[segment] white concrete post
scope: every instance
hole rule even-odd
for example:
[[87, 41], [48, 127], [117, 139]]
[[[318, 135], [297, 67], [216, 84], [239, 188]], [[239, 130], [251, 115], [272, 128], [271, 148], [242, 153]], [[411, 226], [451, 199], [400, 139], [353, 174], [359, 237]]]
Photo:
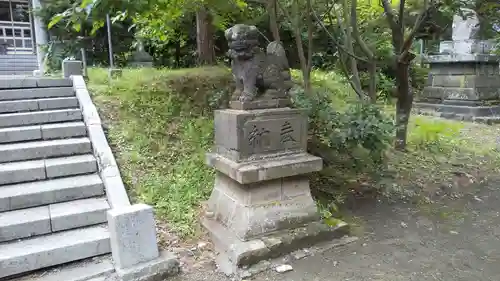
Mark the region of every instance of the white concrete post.
[[82, 61], [72, 60], [64, 59], [62, 65], [63, 78], [68, 78], [73, 75], [83, 75], [83, 66]]
[[[48, 43], [48, 34], [45, 23], [43, 21], [39, 16], [35, 15], [33, 16], [34, 22], [35, 42], [36, 46], [38, 66], [38, 71], [42, 76], [45, 70], [44, 67], [44, 61], [46, 53], [45, 49]], [[32, 6], [34, 10], [41, 8], [41, 0], [32, 0]]]

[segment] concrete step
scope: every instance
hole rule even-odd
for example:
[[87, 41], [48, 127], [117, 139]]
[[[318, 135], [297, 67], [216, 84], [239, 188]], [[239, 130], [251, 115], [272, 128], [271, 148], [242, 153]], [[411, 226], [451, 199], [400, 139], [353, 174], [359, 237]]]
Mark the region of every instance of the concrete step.
[[0, 113], [10, 113], [31, 111], [48, 110], [55, 109], [78, 108], [78, 101], [76, 97], [63, 97], [59, 98], [54, 98], [32, 99], [24, 100], [4, 101], [0, 101]]
[[20, 65], [16, 67], [9, 66], [0, 64], [0, 71], [7, 71], [11, 70], [18, 71], [27, 71], [34, 72], [32, 71], [38, 68], [38, 67], [34, 65]]
[[89, 138], [73, 138], [69, 139], [62, 139], [42, 141], [36, 141], [16, 143], [0, 144], [0, 163], [50, 158], [55, 157], [78, 155], [87, 154], [91, 152], [91, 144]]
[[58, 139], [87, 136], [86, 125], [82, 122], [66, 122], [64, 123], [59, 123], [28, 126], [0, 128], [0, 144], [34, 140], [43, 140]]
[[19, 241], [13, 241], [1, 244], [0, 245], [0, 278], [6, 277], [47, 267], [105, 254], [110, 253], [109, 231], [103, 226], [99, 225], [95, 226], [60, 232], [31, 238]]
[[61, 231], [76, 228], [108, 222], [107, 221], [106, 211], [109, 209], [109, 205], [105, 197], [100, 198], [94, 198], [78, 200], [67, 202], [49, 205], [49, 209], [51, 221], [51, 227], [53, 232]]
[[73, 200], [89, 198], [104, 195], [104, 190], [103, 183], [97, 174], [84, 175], [62, 178], [7, 185], [0, 186], [0, 211], [9, 211], [33, 207], [65, 202]]
[[37, 88], [51, 88], [72, 87], [72, 80], [67, 78], [36, 77], [28, 76], [27, 77], [19, 76], [0, 76], [0, 89], [14, 89]]
[[0, 164], [0, 185], [10, 184], [55, 178], [62, 177], [93, 173], [97, 171], [97, 162], [94, 156], [90, 154], [83, 155], [55, 158], [40, 160], [35, 160], [4, 163]]
[[49, 89], [43, 88], [32, 88], [10, 89], [0, 91], [0, 101], [13, 100], [33, 99], [40, 98], [66, 97], [71, 97], [76, 96], [72, 87], [54, 87]]
[[62, 109], [54, 110], [36, 111], [30, 112], [12, 113], [8, 113], [0, 114], [0, 127], [10, 127], [31, 125], [64, 122], [82, 120], [82, 114], [81, 109], [75, 108], [73, 109]]
[[90, 154], [86, 155], [81, 155], [65, 157], [57, 158], [46, 159], [45, 164], [46, 174], [47, 178], [54, 178], [63, 177], [82, 174], [88, 174], [93, 173], [97, 171], [97, 162], [94, 156]]
[[105, 198], [91, 198], [31, 208], [4, 212], [0, 213], [0, 242], [4, 242], [19, 239], [26, 238], [71, 229], [104, 223], [107, 221], [106, 212], [109, 206]]
[[23, 53], [21, 54], [17, 53], [15, 54], [4, 54], [0, 55], [0, 59], [8, 59], [25, 58], [29, 58], [37, 60], [36, 59], [36, 55], [31, 53]]
[[33, 272], [33, 273], [9, 280], [10, 281], [92, 281], [97, 280], [94, 278], [103, 278], [104, 281], [110, 281], [116, 279], [110, 279], [114, 272], [115, 272], [111, 255], [105, 255], [101, 256], [90, 258], [57, 266], [47, 269], [43, 269]]
[[1, 70], [18, 69], [34, 69], [38, 68], [37, 64], [30, 61], [0, 61], [0, 68]]
[[9, 66], [26, 65], [30, 65], [30, 66], [38, 68], [38, 65], [36, 59], [34, 60], [31, 58], [17, 58], [15, 59], [0, 59], [0, 65], [5, 66]]
[[50, 218], [48, 206], [42, 206], [33, 208], [11, 211], [0, 213], [0, 242], [3, 242], [18, 239], [34, 236], [46, 234], [51, 232], [50, 225]]
[[21, 75], [26, 75], [26, 76], [34, 74], [33, 73], [33, 71], [21, 71], [9, 70], [7, 71], [0, 71], [0, 76], [4, 76]]

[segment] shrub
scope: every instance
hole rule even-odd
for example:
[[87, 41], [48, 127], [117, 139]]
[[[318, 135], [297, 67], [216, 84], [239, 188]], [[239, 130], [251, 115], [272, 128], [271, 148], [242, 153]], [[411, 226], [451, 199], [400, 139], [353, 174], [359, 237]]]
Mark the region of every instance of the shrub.
[[428, 79], [429, 71], [429, 69], [425, 67], [421, 67], [419, 63], [414, 63], [410, 70], [411, 79], [412, 87], [418, 91], [421, 91], [426, 84]]
[[309, 118], [309, 132], [312, 137], [312, 142], [320, 142], [324, 145], [340, 154], [344, 154], [359, 148], [369, 151], [370, 156], [374, 162], [379, 163], [382, 161], [385, 149], [389, 146], [393, 135], [394, 129], [393, 121], [387, 116], [375, 105], [370, 104], [356, 103], [348, 105], [345, 111], [340, 111], [333, 106], [330, 93], [322, 91], [316, 91], [312, 97], [307, 97], [303, 91], [297, 90], [293, 95], [293, 100], [296, 107], [303, 108], [307, 110]]

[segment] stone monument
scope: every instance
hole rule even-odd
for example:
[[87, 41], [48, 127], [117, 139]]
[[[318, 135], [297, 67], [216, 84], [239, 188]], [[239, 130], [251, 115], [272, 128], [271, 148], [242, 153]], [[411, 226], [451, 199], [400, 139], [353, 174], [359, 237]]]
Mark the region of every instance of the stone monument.
[[490, 54], [494, 46], [493, 41], [477, 39], [480, 26], [476, 12], [472, 10], [463, 8], [462, 15], [455, 15], [453, 21], [452, 41], [441, 41], [440, 46], [440, 54], [429, 56], [426, 59], [430, 66], [429, 78], [426, 86], [416, 102], [415, 107], [420, 113], [428, 113], [446, 118], [490, 123], [500, 119], [500, 87], [499, 56]]
[[136, 49], [133, 53], [131, 58], [129, 64], [132, 67], [153, 67], [153, 58], [150, 54], [145, 51], [142, 41], [139, 41], [137, 45]]
[[307, 116], [305, 110], [289, 108], [290, 102], [289, 91], [292, 86], [289, 68], [284, 49], [280, 43], [271, 41], [265, 52], [258, 47], [258, 33], [257, 27], [239, 24], [225, 31], [225, 36], [229, 43], [228, 55], [232, 60], [232, 72], [236, 85], [236, 89], [230, 101], [230, 109], [219, 110], [215, 112], [215, 146], [213, 152], [207, 154], [207, 164], [216, 169], [215, 184], [211, 195], [207, 203], [202, 223], [211, 235], [218, 255], [217, 260], [220, 269], [227, 274], [235, 273], [239, 267], [252, 264], [264, 259], [272, 258], [319, 241], [345, 235], [348, 227], [343, 223], [333, 227], [321, 223], [315, 202], [311, 195], [307, 173], [322, 170], [322, 159], [307, 153]]

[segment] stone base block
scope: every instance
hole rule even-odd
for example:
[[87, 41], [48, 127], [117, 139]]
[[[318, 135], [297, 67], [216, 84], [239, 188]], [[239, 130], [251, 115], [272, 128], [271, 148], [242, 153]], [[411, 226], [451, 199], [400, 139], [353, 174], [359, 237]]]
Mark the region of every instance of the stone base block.
[[419, 96], [419, 99], [434, 99], [443, 101], [444, 100], [472, 100], [470, 101], [479, 100], [494, 100], [500, 98], [500, 88], [496, 87], [478, 88], [470, 88], [448, 87], [425, 87], [423, 91]]
[[215, 129], [215, 152], [235, 162], [253, 161], [267, 158], [306, 152], [307, 148], [307, 115], [305, 111], [300, 109], [282, 108], [273, 109], [247, 110], [249, 111], [231, 109], [221, 110], [217, 110], [214, 117]]
[[241, 184], [245, 184], [294, 176], [319, 171], [322, 169], [322, 159], [318, 157], [305, 153], [273, 158], [266, 160], [238, 163], [217, 154], [209, 153], [207, 155], [207, 164], [212, 167], [225, 174], [234, 180]]
[[447, 53], [450, 54], [456, 53], [457, 54], [488, 54], [495, 49], [495, 42], [492, 40], [485, 40], [469, 39], [464, 40], [444, 41], [443, 40], [440, 44], [439, 52], [443, 54]]
[[110, 236], [110, 241], [113, 259], [118, 276], [124, 281], [157, 281], [164, 280], [166, 276], [170, 276], [179, 272], [179, 262], [173, 254], [166, 252], [159, 252], [156, 240], [156, 231], [152, 207], [144, 204], [137, 204], [132, 206], [115, 208], [108, 211], [108, 224]]
[[458, 88], [476, 88], [480, 89], [485, 88], [500, 88], [500, 74], [492, 75], [483, 74], [481, 75], [477, 74], [461, 75], [439, 75], [435, 74], [433, 75], [429, 75], [429, 81], [427, 86], [439, 87]]
[[431, 64], [448, 63], [483, 63], [494, 62], [498, 63], [500, 60], [500, 56], [496, 55], [482, 54], [442, 54], [440, 55], [432, 55], [425, 58], [426, 62]]
[[145, 62], [130, 62], [129, 65], [130, 67], [137, 68], [152, 68], [153, 66], [153, 62], [151, 61], [147, 61]]
[[168, 252], [161, 252], [161, 255], [157, 258], [153, 260], [143, 263], [134, 266], [126, 269], [122, 269], [118, 268], [116, 270], [117, 274], [121, 281], [161, 281], [166, 280], [167, 277], [175, 275], [180, 272], [180, 267], [179, 262], [176, 257], [172, 254]]
[[127, 207], [122, 207], [109, 210], [107, 214], [113, 260], [118, 268], [126, 269], [141, 263], [150, 261], [158, 258], [159, 253], [156, 241], [156, 231], [152, 207], [144, 204], [137, 204]]
[[500, 115], [481, 116], [477, 116], [458, 113], [441, 112], [424, 107], [417, 103], [414, 109], [415, 113], [417, 114], [436, 117], [442, 118], [459, 121], [464, 121], [477, 123], [481, 123], [491, 125], [500, 123]]
[[237, 272], [238, 268], [254, 264], [260, 261], [278, 257], [292, 252], [299, 249], [309, 247], [321, 242], [339, 238], [349, 234], [349, 226], [343, 222], [339, 222], [336, 226], [329, 226], [321, 222], [314, 222], [310, 223], [306, 226], [274, 233], [271, 235], [248, 241], [242, 241], [235, 236], [223, 226], [215, 220], [205, 219], [202, 223], [209, 232], [213, 241], [217, 255], [216, 262], [220, 270], [227, 275], [231, 275]]
[[281, 99], [266, 99], [248, 102], [232, 101], [230, 101], [230, 108], [238, 110], [252, 110], [257, 109], [278, 108], [287, 107], [291, 105], [290, 99], [283, 98]]
[[241, 240], [246, 241], [275, 231], [297, 227], [319, 219], [316, 205], [310, 193], [309, 180], [302, 176], [278, 179], [252, 184], [241, 184], [219, 172], [216, 176], [215, 183], [211, 196], [207, 202], [207, 216], [219, 222]]
[[63, 76], [64, 78], [68, 78], [73, 75], [82, 75], [83, 71], [83, 65], [82, 61], [72, 60], [64, 60], [62, 64], [62, 68]]
[[[485, 56], [485, 61], [475, 62], [477, 61], [468, 62], [450, 61], [446, 61], [446, 56], [438, 56], [440, 60], [436, 59], [436, 62], [428, 61], [430, 64], [430, 75], [465, 75], [492, 76], [499, 76], [499, 60], [496, 60], [489, 56]], [[491, 59], [493, 60], [487, 60], [486, 58]]]
[[415, 109], [428, 110], [432, 110], [441, 113], [445, 116], [451, 114], [468, 116], [473, 117], [498, 116], [500, 116], [500, 106], [481, 106], [459, 105], [441, 104], [425, 103], [417, 102], [414, 106]]

